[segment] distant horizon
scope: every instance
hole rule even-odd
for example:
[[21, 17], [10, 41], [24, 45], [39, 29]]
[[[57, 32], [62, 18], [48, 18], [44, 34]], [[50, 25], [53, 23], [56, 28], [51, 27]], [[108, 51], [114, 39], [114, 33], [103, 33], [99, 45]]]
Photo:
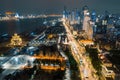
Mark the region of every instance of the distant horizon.
[[[60, 11], [62, 12], [56, 12], [52, 13], [48, 12], [38, 12], [40, 13], [36, 12], [38, 13], [32, 11], [30, 12], [23, 12], [11, 10], [12, 11], [8, 10], [4, 11], [4, 12], [0, 12], [0, 14], [5, 14], [5, 12], [7, 12], [11, 11], [9, 12], [18, 13], [20, 15], [28, 15], [32, 14], [35, 15], [39, 15], [43, 14], [48, 15], [53, 14], [62, 15], [62, 13], [64, 9], [62, 10]], [[111, 14], [120, 14], [120, 12], [111, 12], [107, 10], [101, 11], [93, 9], [89, 9], [89, 12], [92, 12], [93, 10], [99, 15], [100, 14], [104, 14], [105, 11], [107, 11]], [[73, 12], [71, 11], [76, 9], [67, 9], [67, 10]], [[77, 10], [81, 12], [83, 10], [81, 9], [82, 10], [79, 9]]]
[[78, 8], [79, 11], [81, 11], [83, 6], [87, 5], [89, 8], [91, 13], [92, 10], [95, 10], [97, 14], [101, 14], [105, 12], [106, 10], [111, 13], [116, 14], [120, 13], [120, 4], [119, 6], [120, 0], [50, 0], [52, 1], [48, 0], [41, 0], [43, 1], [39, 0], [9, 0], [11, 1], [5, 0], [0, 0], [1, 5], [0, 6], [0, 13], [3, 12], [9, 11], [18, 12], [20, 14], [62, 14], [62, 12], [64, 8], [65, 5], [69, 11], [74, 9], [77, 8]]

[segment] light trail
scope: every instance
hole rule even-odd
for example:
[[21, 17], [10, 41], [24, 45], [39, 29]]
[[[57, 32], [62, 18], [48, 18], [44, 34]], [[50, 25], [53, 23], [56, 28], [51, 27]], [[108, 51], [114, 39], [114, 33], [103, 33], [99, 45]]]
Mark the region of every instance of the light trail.
[[[86, 80], [87, 79], [92, 80], [96, 80], [92, 75], [93, 70], [88, 67], [91, 66], [87, 61], [85, 56], [82, 55], [87, 51], [85, 51], [85, 47], [81, 46], [80, 45], [75, 39], [71, 32], [70, 27], [72, 27], [68, 24], [67, 24], [65, 20], [63, 20], [63, 24], [66, 30], [68, 39], [70, 42], [72, 53], [73, 56], [77, 62], [79, 67], [80, 72], [82, 80]], [[80, 59], [82, 59], [83, 63], [83, 65], [81, 66], [79, 65], [80, 63]], [[87, 74], [85, 75], [84, 76], [84, 72], [86, 69]]]

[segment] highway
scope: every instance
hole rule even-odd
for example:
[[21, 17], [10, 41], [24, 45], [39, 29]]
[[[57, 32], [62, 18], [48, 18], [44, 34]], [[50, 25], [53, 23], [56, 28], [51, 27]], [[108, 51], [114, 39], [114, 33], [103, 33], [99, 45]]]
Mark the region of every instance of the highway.
[[[93, 77], [92, 73], [93, 75], [93, 70], [89, 68], [93, 65], [89, 65], [91, 64], [86, 60], [86, 56], [84, 55], [83, 55], [86, 51], [85, 52], [85, 47], [80, 45], [80, 43], [78, 43], [71, 32], [70, 28], [71, 26], [65, 22], [67, 21], [65, 20], [63, 20], [63, 24], [66, 30], [66, 33], [71, 47], [71, 51], [73, 56], [78, 64], [79, 70], [80, 70], [81, 78], [83, 80], [97, 80]], [[80, 59], [82, 62], [82, 66], [80, 63]]]

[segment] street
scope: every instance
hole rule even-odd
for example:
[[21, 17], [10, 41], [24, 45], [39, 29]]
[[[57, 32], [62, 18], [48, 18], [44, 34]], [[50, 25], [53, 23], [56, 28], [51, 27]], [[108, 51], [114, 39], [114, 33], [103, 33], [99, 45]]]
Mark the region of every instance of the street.
[[[93, 70], [89, 68], [91, 67], [89, 66], [91, 66], [93, 65], [89, 65], [89, 64], [86, 59], [85, 56], [82, 55], [87, 51], [85, 51], [85, 47], [80, 45], [75, 39], [73, 35], [70, 30], [70, 28], [71, 26], [65, 22], [65, 21], [64, 19], [63, 24], [66, 30], [68, 39], [70, 42], [72, 54], [78, 64], [80, 72], [82, 80], [95, 80], [95, 79], [92, 75]], [[82, 61], [83, 65], [81, 66], [80, 64], [79, 66], [80, 62], [80, 58]]]

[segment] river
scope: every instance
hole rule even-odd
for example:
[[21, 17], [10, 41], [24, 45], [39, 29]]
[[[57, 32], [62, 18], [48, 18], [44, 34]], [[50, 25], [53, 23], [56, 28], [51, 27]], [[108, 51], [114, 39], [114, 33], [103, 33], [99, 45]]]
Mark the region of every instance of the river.
[[0, 21], [0, 35], [6, 34], [13, 35], [15, 33], [19, 33], [17, 34], [28, 31], [32, 31], [38, 28], [41, 28], [45, 26], [43, 23], [45, 20], [48, 21], [56, 19], [58, 19], [58, 17], [49, 17], [45, 18], [40, 18], [26, 19], [15, 20], [17, 21], [13, 20], [9, 21], [11, 20], [8, 21]]

